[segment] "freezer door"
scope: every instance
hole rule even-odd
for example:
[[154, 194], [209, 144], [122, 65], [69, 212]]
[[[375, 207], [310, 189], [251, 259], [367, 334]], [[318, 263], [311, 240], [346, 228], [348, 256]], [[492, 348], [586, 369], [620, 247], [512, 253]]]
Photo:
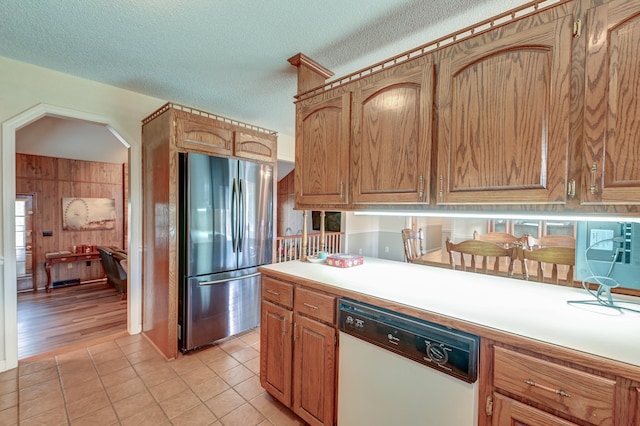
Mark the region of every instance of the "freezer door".
[[185, 225], [187, 249], [185, 275], [190, 276], [209, 274], [237, 269], [237, 259], [233, 249], [234, 239], [237, 233], [236, 223], [234, 219], [237, 208], [236, 198], [237, 178], [237, 161], [224, 158], [214, 157], [200, 154], [188, 153], [188, 165], [186, 221]]
[[238, 186], [240, 195], [239, 212], [238, 269], [246, 268], [271, 263], [272, 259], [273, 217], [273, 169], [271, 165], [243, 161], [239, 161], [238, 171], [239, 175], [239, 182]]
[[187, 291], [186, 316], [186, 324], [183, 324], [183, 341], [179, 344], [182, 350], [187, 351], [239, 333], [258, 326], [260, 321], [260, 294], [261, 280], [260, 273], [254, 272], [244, 277], [230, 280], [218, 279], [214, 276], [206, 277], [198, 277], [187, 279], [186, 286]]

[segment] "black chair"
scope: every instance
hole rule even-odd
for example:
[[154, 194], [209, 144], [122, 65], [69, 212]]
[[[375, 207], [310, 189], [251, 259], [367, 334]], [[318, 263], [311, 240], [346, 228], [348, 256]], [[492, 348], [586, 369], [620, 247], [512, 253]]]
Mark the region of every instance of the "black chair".
[[122, 300], [126, 299], [127, 295], [127, 272], [120, 262], [128, 260], [126, 252], [114, 247], [98, 247], [108, 284], [114, 287], [118, 292], [122, 294]]

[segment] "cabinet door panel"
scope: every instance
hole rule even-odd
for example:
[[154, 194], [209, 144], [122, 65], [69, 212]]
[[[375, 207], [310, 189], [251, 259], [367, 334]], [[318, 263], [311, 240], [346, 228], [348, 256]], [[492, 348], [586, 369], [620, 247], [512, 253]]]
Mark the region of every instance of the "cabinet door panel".
[[294, 332], [294, 356], [293, 411], [311, 425], [334, 425], [335, 354], [335, 329], [313, 320], [296, 314]]
[[371, 78], [373, 82], [359, 90], [354, 97], [354, 135], [352, 161], [354, 168], [353, 203], [403, 203], [428, 202], [429, 172], [431, 137], [432, 83], [431, 64], [420, 62], [419, 66], [408, 69], [392, 70], [384, 75]]
[[640, 54], [638, 50], [640, 43], [640, 3], [617, 0], [602, 5], [588, 11], [587, 28], [587, 38], [585, 104], [585, 154], [582, 203], [627, 204], [640, 204], [640, 102]]
[[277, 160], [277, 156], [276, 152], [277, 144], [275, 136], [271, 136], [266, 134], [259, 136], [246, 132], [234, 131], [234, 154], [236, 157], [255, 160], [274, 162]]
[[492, 426], [576, 426], [575, 423], [567, 421], [527, 405], [521, 403], [498, 394], [494, 394], [493, 419]]
[[296, 123], [296, 164], [295, 171], [296, 205], [316, 205], [331, 204], [342, 205], [348, 203], [347, 187], [348, 183], [348, 168], [350, 121], [350, 93], [344, 94], [315, 104], [302, 107], [298, 107]]
[[208, 153], [224, 155], [231, 155], [232, 151], [232, 131], [225, 128], [221, 127], [219, 123], [208, 117], [193, 115], [186, 117], [176, 117], [176, 145], [182, 148], [199, 151], [204, 151]]
[[287, 406], [291, 406], [292, 388], [291, 384], [292, 360], [292, 311], [283, 308], [263, 300], [262, 305], [261, 331], [260, 372], [261, 385], [273, 396]]
[[569, 128], [569, 103], [572, 27], [572, 16], [566, 16], [512, 35], [496, 39], [473, 49], [446, 58], [441, 62], [437, 104], [440, 110], [438, 139], [438, 204], [465, 204], [564, 203], [566, 199], [567, 159]]

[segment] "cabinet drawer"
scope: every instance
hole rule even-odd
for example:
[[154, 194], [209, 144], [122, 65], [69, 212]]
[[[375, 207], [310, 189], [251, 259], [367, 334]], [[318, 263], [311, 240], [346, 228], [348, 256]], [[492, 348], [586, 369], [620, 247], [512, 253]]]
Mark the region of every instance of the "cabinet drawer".
[[262, 277], [262, 295], [263, 299], [276, 303], [291, 309], [293, 305], [293, 285], [264, 275]]
[[568, 367], [543, 360], [499, 347], [494, 347], [494, 375], [493, 379], [495, 387], [591, 423], [595, 425], [612, 425], [615, 388], [615, 381]]
[[335, 324], [336, 301], [335, 297], [300, 288], [295, 288], [295, 296], [294, 311], [301, 313], [327, 323]]

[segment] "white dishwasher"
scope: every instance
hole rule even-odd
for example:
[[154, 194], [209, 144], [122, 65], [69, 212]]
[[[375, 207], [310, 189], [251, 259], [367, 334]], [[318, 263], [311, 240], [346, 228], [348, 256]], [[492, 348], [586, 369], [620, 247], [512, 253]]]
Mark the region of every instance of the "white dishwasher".
[[389, 426], [421, 425], [430, 426], [472, 426], [477, 424], [478, 400], [477, 367], [479, 340], [477, 336], [374, 306], [347, 299], [341, 299], [339, 303], [339, 323], [340, 333], [338, 387], [338, 426]]

